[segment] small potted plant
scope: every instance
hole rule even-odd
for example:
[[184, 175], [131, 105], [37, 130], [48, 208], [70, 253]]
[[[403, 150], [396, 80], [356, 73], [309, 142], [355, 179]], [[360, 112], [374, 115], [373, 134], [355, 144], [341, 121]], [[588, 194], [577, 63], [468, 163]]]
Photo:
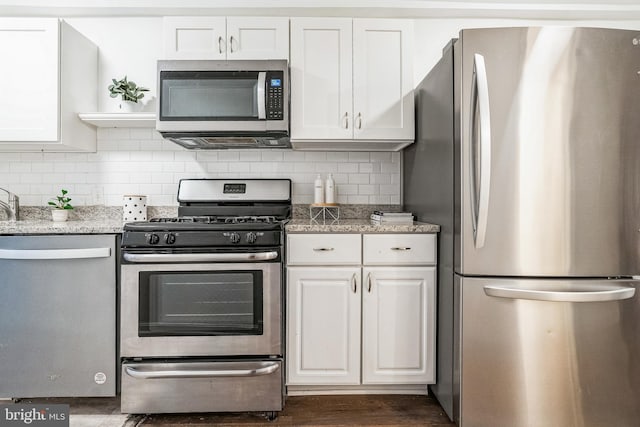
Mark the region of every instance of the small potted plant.
[[109, 85], [108, 89], [112, 98], [116, 98], [120, 96], [122, 101], [119, 106], [120, 110], [125, 111], [133, 111], [135, 106], [137, 106], [139, 102], [144, 96], [144, 92], [148, 92], [150, 89], [139, 86], [134, 82], [127, 79], [125, 75], [121, 80], [112, 79], [113, 84]]
[[73, 206], [69, 202], [73, 199], [67, 197], [68, 191], [62, 188], [61, 194], [53, 198], [48, 203], [48, 205], [53, 206], [52, 213], [52, 217], [54, 222], [62, 222], [67, 221], [68, 217], [69, 210], [73, 210]]

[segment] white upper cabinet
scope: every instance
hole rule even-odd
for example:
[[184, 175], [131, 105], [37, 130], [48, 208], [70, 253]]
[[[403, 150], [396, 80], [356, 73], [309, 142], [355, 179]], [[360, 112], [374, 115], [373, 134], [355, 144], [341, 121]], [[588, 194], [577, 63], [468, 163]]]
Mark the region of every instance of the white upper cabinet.
[[294, 149], [339, 150], [396, 151], [413, 142], [414, 138], [414, 111], [412, 65], [412, 54], [413, 24], [411, 20], [328, 18], [291, 18], [291, 138]]
[[166, 17], [163, 20], [163, 29], [164, 55], [165, 59], [184, 59], [188, 60], [209, 59], [289, 59], [289, 19], [276, 17]]
[[97, 69], [98, 53], [95, 45], [66, 23], [55, 18], [0, 18], [0, 56], [4, 59], [0, 75], [0, 151], [96, 151], [96, 133], [95, 128], [77, 119], [77, 111], [95, 110], [97, 106]]
[[355, 19], [353, 23], [353, 70], [354, 92], [353, 102], [354, 122], [354, 139], [365, 139], [414, 140], [414, 107], [412, 65], [412, 32], [407, 20], [391, 20]]
[[291, 22], [291, 136], [296, 139], [338, 139], [347, 140], [353, 138], [353, 115], [352, 111], [353, 99], [352, 74], [352, 19], [343, 18], [329, 19], [307, 18], [293, 18]]

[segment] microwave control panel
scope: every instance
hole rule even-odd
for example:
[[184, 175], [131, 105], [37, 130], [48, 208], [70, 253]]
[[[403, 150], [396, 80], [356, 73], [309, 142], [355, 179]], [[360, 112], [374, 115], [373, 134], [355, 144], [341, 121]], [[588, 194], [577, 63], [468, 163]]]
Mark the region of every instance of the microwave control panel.
[[284, 84], [283, 72], [279, 71], [269, 71], [266, 76], [266, 116], [267, 120], [283, 120], [284, 116], [284, 92], [283, 88]]

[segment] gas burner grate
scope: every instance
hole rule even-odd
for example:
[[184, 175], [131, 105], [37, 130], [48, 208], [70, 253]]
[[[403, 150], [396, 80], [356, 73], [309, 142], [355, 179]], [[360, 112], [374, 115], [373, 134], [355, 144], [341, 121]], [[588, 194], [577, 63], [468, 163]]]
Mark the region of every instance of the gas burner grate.
[[275, 216], [181, 216], [178, 217], [151, 218], [149, 222], [160, 223], [210, 223], [214, 224], [217, 223], [232, 224], [255, 223], [263, 223], [267, 224], [280, 222]]

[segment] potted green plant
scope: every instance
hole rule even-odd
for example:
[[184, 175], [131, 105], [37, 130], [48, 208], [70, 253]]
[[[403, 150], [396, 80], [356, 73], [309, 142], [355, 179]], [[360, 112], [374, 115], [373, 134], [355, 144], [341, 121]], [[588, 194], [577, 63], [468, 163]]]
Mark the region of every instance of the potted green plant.
[[119, 106], [120, 109], [126, 111], [132, 111], [134, 108], [144, 96], [144, 92], [148, 92], [150, 89], [139, 86], [134, 82], [127, 79], [125, 75], [121, 80], [112, 79], [113, 84], [109, 85], [108, 89], [112, 98], [116, 98], [120, 96], [122, 101]]
[[68, 190], [62, 189], [60, 194], [50, 200], [47, 205], [53, 206], [52, 213], [52, 217], [54, 222], [63, 222], [67, 220], [69, 211], [73, 209], [73, 206], [69, 203], [72, 199], [67, 196]]

